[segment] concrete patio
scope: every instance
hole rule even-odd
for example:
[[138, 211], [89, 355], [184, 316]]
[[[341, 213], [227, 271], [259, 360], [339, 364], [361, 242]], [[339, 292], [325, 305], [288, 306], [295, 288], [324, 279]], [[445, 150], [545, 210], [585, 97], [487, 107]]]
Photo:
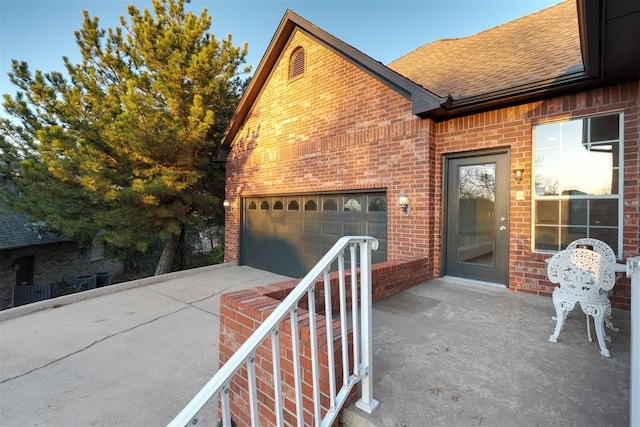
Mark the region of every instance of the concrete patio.
[[585, 316], [578, 306], [569, 316], [556, 344], [547, 341], [556, 323], [551, 318], [555, 312], [550, 298], [514, 293], [502, 288], [450, 279], [436, 279], [374, 304], [374, 396], [381, 404], [371, 416], [351, 407], [342, 413], [345, 426], [387, 426], [392, 427], [445, 426], [629, 426], [630, 354], [630, 311], [613, 310], [614, 325], [620, 329], [618, 333], [606, 330], [613, 340], [607, 345], [613, 357], [601, 357], [592, 324], [593, 343], [587, 340]]
[[[553, 307], [549, 298], [513, 293], [501, 288], [450, 279], [436, 279], [374, 304], [374, 393], [381, 405], [371, 416], [351, 407], [344, 411], [341, 422], [348, 426], [399, 426], [450, 425], [527, 426], [554, 425], [629, 425], [630, 312], [614, 310], [614, 323], [621, 331], [610, 332], [612, 359], [601, 357], [596, 342], [587, 342], [584, 315], [577, 309], [571, 314], [557, 344], [546, 341], [553, 330]], [[224, 292], [281, 281], [287, 278], [247, 267], [220, 265], [117, 285], [0, 312], [0, 424], [4, 426], [165, 426], [217, 370], [219, 295]], [[207, 413], [203, 425], [216, 425], [214, 417]]]

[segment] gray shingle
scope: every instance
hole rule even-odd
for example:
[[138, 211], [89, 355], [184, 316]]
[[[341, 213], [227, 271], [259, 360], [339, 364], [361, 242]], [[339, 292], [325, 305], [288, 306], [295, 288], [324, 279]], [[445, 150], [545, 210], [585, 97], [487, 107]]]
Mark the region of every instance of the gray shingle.
[[47, 231], [43, 226], [45, 224], [32, 221], [27, 215], [19, 213], [9, 212], [0, 212], [0, 250], [10, 249], [69, 241], [69, 239], [59, 236]]
[[440, 96], [452, 95], [454, 99], [466, 98], [560, 77], [583, 69], [576, 6], [575, 0], [568, 0], [524, 17], [468, 37], [454, 39], [440, 40], [423, 46], [388, 64], [390, 68]]

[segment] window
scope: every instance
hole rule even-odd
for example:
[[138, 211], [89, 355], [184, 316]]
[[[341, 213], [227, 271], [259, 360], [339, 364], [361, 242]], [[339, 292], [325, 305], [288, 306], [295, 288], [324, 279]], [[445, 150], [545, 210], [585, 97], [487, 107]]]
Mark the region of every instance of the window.
[[274, 203], [273, 208], [273, 210], [282, 210], [284, 209], [284, 205], [283, 205], [282, 201], [278, 200]]
[[299, 205], [298, 201], [294, 200], [290, 200], [288, 204], [288, 210], [291, 211], [298, 211], [299, 209]]
[[614, 114], [567, 121], [565, 122], [539, 125], [534, 128], [534, 224], [534, 250], [557, 251], [563, 249], [573, 240], [583, 237], [592, 237], [603, 241], [610, 245], [616, 253], [620, 252], [622, 198], [620, 188], [622, 149], [621, 114]]
[[349, 212], [360, 212], [361, 210], [361, 204], [359, 200], [355, 198], [349, 198], [344, 204], [343, 209], [344, 207], [344, 211]]
[[104, 257], [104, 245], [103, 243], [99, 243], [91, 246], [90, 253], [90, 261], [95, 261], [102, 260]]
[[323, 202], [323, 211], [336, 211], [338, 210], [338, 206], [337, 199], [333, 198], [325, 198]]
[[257, 208], [257, 206], [255, 202], [253, 201], [252, 200], [249, 204], [248, 209], [251, 210], [256, 210]]
[[386, 197], [369, 197], [368, 210], [370, 212], [386, 212]]
[[317, 203], [315, 200], [311, 199], [310, 199], [305, 202], [304, 209], [306, 211], [316, 211], [317, 209]]
[[268, 201], [262, 201], [260, 206], [260, 210], [269, 210], [269, 205]]
[[291, 56], [290, 60], [289, 75], [289, 79], [293, 79], [304, 74], [305, 68], [305, 53], [303, 47], [299, 47], [294, 50]]

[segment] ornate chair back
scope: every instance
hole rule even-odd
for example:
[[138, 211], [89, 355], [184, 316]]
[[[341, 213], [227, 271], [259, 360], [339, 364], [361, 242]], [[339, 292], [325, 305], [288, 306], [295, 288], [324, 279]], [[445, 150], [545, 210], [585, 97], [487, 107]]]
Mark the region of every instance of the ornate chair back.
[[607, 292], [613, 288], [616, 279], [613, 264], [604, 259], [598, 252], [586, 249], [566, 249], [554, 255], [548, 264], [547, 271], [550, 282], [559, 284], [561, 293], [577, 301], [589, 302], [607, 299]]
[[606, 243], [600, 240], [593, 238], [581, 238], [570, 242], [566, 249], [576, 249], [580, 245], [587, 245], [592, 247], [593, 251], [597, 252], [603, 256], [606, 260], [614, 264], [616, 263], [616, 256], [612, 248]]

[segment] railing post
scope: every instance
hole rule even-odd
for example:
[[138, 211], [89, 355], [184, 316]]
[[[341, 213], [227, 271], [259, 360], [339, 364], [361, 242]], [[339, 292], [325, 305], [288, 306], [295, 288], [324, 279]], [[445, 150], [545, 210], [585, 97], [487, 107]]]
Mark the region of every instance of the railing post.
[[627, 259], [626, 268], [627, 277], [631, 277], [631, 361], [630, 426], [640, 426], [640, 325], [640, 256]]
[[[370, 415], [380, 403], [373, 398], [373, 366], [372, 362], [373, 350], [372, 315], [372, 266], [371, 259], [372, 241], [362, 241], [360, 249], [360, 270], [361, 292], [361, 320], [360, 324], [361, 330], [361, 370], [362, 374], [361, 395], [360, 399], [355, 403], [357, 407]], [[378, 241], [375, 241], [374, 247]]]

